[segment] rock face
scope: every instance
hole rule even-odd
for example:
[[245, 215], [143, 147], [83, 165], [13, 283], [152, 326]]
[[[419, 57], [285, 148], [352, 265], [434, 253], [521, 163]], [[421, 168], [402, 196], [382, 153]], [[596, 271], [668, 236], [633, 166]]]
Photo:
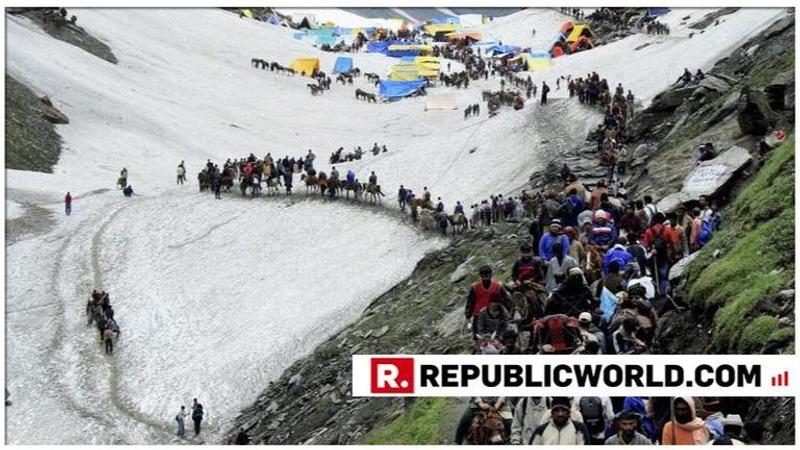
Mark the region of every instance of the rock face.
[[771, 107], [766, 94], [760, 91], [750, 90], [748, 93], [742, 92], [742, 105], [737, 115], [737, 122], [742, 133], [747, 135], [762, 136], [767, 134], [769, 125], [776, 122], [776, 116]]
[[41, 107], [42, 109], [42, 114], [45, 119], [52, 123], [59, 124], [68, 124], [69, 122], [68, 117], [53, 106], [49, 98], [46, 96], [40, 99], [42, 103]]
[[725, 186], [736, 173], [751, 162], [752, 158], [749, 152], [743, 148], [734, 146], [718, 155], [717, 157], [711, 160], [703, 162], [694, 169], [686, 178], [684, 182], [682, 192], [694, 198], [703, 195], [708, 195], [712, 196]]

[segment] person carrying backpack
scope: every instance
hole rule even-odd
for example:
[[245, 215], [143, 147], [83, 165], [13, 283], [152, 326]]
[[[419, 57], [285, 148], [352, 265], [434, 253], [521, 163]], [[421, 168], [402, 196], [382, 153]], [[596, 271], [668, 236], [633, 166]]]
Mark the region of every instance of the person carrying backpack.
[[605, 432], [606, 424], [613, 420], [613, 411], [610, 399], [607, 397], [577, 397], [575, 401], [583, 418], [583, 422], [589, 432], [589, 444], [596, 445], [602, 445], [605, 439]]
[[674, 250], [677, 244], [669, 226], [664, 225], [665, 219], [664, 214], [659, 212], [653, 218], [653, 224], [646, 230], [642, 239], [641, 243], [652, 255], [651, 261], [653, 265], [652, 267], [659, 289], [659, 295], [666, 296], [669, 285], [668, 276], [670, 263], [672, 259]]
[[195, 435], [199, 435], [201, 427], [201, 423], [203, 419], [204, 413], [202, 404], [198, 403], [196, 398], [194, 398], [192, 408], [192, 415], [191, 415], [194, 425]]

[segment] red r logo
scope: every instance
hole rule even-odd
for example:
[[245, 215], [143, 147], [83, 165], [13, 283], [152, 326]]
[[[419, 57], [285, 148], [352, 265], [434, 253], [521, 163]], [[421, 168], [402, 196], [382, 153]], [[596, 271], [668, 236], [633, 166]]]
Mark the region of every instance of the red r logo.
[[372, 358], [370, 363], [371, 375], [371, 393], [390, 394], [410, 394], [414, 392], [414, 362], [413, 358]]

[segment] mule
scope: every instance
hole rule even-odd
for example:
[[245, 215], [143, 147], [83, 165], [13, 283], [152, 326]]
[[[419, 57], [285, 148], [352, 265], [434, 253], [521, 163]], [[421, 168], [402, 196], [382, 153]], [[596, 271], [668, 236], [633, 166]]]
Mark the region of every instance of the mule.
[[507, 439], [505, 435], [505, 427], [502, 416], [493, 408], [486, 410], [476, 410], [474, 418], [470, 428], [470, 431], [467, 437], [467, 442], [472, 445], [498, 445], [506, 443]]

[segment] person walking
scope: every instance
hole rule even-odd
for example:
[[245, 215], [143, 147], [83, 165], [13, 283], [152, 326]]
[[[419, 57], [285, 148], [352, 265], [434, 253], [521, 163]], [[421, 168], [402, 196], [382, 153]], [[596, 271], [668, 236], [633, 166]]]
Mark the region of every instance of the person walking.
[[197, 398], [193, 398], [192, 413], [191, 417], [194, 423], [194, 427], [195, 435], [199, 435], [201, 428], [201, 423], [203, 419], [204, 413], [202, 404], [198, 403]]
[[68, 217], [71, 213], [71, 208], [72, 198], [70, 192], [67, 192], [67, 193], [64, 200], [65, 204], [65, 212]]
[[189, 415], [185, 409], [185, 405], [181, 405], [179, 413], [177, 414], [175, 418], [177, 422], [178, 429], [176, 435], [180, 438], [185, 438], [185, 417]]
[[111, 329], [110, 325], [106, 325], [102, 335], [103, 335], [103, 338], [105, 346], [105, 354], [109, 354], [113, 353], [113, 340], [114, 334]]

